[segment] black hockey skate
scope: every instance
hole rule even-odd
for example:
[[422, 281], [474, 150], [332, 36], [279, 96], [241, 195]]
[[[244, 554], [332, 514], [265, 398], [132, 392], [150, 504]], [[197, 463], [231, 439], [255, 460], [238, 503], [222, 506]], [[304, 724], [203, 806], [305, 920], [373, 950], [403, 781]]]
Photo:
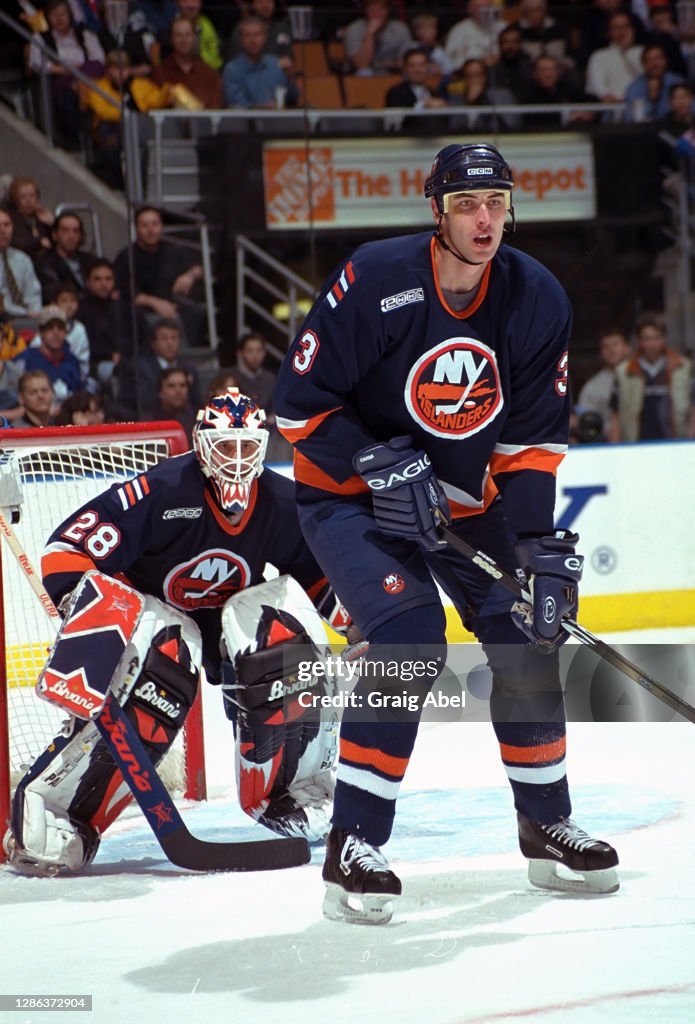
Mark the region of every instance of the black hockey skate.
[[[607, 894], [619, 890], [619, 881], [615, 868], [618, 863], [618, 854], [609, 844], [591, 837], [567, 817], [551, 825], [540, 825], [518, 813], [519, 839], [521, 851], [529, 860], [529, 879], [532, 884], [542, 889], [594, 894]], [[575, 878], [558, 872], [559, 864], [575, 873]]]
[[332, 827], [327, 839], [326, 856], [322, 876], [327, 888], [323, 906], [323, 915], [330, 919], [362, 924], [386, 924], [392, 919], [395, 900], [401, 895], [401, 884], [394, 872], [389, 869], [386, 859], [380, 850], [354, 835]]

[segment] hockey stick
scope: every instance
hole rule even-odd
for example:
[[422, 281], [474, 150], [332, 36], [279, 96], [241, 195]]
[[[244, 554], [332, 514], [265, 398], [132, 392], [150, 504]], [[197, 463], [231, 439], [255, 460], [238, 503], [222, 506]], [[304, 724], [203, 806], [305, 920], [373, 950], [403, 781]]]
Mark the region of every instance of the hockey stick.
[[[571, 636], [591, 648], [608, 663], [622, 672], [651, 694], [689, 721], [695, 724], [695, 708], [657, 680], [650, 676], [619, 652], [570, 618], [563, 618], [561, 623], [564, 630]], [[439, 529], [440, 535], [452, 548], [469, 559], [476, 565], [491, 576], [516, 597], [524, 602], [531, 603], [531, 596], [527, 589], [516, 579], [505, 571], [488, 555], [469, 544], [446, 526], [440, 525]]]
[[[306, 840], [299, 838], [282, 838], [266, 840], [224, 843], [209, 842], [193, 836], [189, 831], [134, 728], [110, 693], [100, 714], [93, 721], [166, 856], [175, 866], [198, 871], [248, 871], [281, 869], [309, 863], [310, 851]], [[50, 620], [56, 629], [62, 619], [15, 533], [0, 508], [0, 530]]]

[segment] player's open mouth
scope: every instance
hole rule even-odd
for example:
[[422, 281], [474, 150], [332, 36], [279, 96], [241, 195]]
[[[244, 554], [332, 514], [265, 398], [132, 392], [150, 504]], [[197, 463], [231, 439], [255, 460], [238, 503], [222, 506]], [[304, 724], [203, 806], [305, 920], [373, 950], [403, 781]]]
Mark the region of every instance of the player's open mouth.
[[475, 236], [473, 240], [474, 244], [482, 246], [489, 245], [492, 240], [492, 235], [488, 234], [481, 235]]

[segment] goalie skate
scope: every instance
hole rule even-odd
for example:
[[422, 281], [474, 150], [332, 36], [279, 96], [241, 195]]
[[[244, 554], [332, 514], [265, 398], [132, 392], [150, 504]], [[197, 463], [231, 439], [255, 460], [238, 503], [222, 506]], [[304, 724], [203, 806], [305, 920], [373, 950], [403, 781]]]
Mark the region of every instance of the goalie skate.
[[393, 915], [395, 901], [401, 895], [401, 884], [394, 872], [389, 869], [388, 862], [379, 848], [372, 846], [355, 835], [333, 828], [327, 837], [326, 856], [322, 877], [327, 886], [323, 906], [323, 915], [329, 919], [351, 923], [378, 925], [389, 923]]
[[[615, 869], [618, 863], [617, 853], [609, 844], [591, 837], [568, 818], [551, 825], [540, 825], [518, 813], [520, 851], [529, 859], [528, 877], [531, 883], [540, 889], [589, 894], [606, 894], [616, 892], [619, 888], [619, 880]], [[567, 869], [571, 874], [559, 871], [560, 867]]]

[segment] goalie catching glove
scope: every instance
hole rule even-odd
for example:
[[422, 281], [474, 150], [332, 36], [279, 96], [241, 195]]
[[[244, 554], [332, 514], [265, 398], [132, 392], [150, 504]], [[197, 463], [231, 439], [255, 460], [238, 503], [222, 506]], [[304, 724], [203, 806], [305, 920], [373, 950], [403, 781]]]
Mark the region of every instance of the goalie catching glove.
[[552, 536], [524, 538], [516, 543], [515, 550], [520, 565], [527, 578], [532, 601], [531, 605], [525, 602], [515, 602], [511, 612], [514, 623], [539, 649], [551, 652], [566, 640], [568, 635], [561, 625], [562, 618], [576, 618], [578, 607], [578, 585], [582, 576], [583, 556], [575, 554], [575, 547], [579, 539], [578, 535], [565, 530], [559, 530]]
[[438, 525], [450, 519], [448, 503], [442, 488], [433, 471], [429, 457], [424, 451], [415, 449], [412, 437], [395, 437], [390, 442], [379, 442], [357, 452], [353, 459], [353, 465], [356, 471], [368, 485], [372, 493], [373, 514], [378, 527], [383, 533], [413, 540], [426, 550], [437, 550], [447, 543], [439, 536]]

